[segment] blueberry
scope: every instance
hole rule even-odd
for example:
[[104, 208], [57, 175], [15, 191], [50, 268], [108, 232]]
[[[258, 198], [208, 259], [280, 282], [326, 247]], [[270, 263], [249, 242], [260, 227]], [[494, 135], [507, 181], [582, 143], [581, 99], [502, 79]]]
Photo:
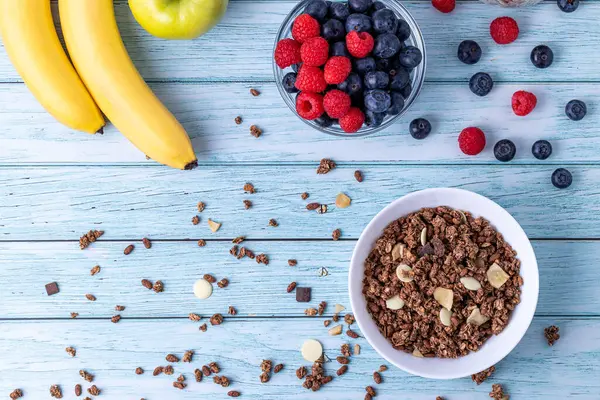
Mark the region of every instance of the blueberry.
[[389, 77], [387, 73], [383, 71], [371, 71], [366, 74], [364, 78], [364, 84], [367, 89], [384, 89], [388, 87], [389, 81]]
[[389, 9], [383, 9], [376, 11], [372, 14], [373, 28], [375, 32], [380, 33], [387, 33], [396, 34], [398, 25], [398, 20], [395, 15], [393, 11]]
[[534, 48], [531, 53], [530, 59], [534, 66], [541, 69], [548, 68], [552, 64], [553, 60], [553, 52], [548, 46], [544, 45], [539, 45]]
[[407, 98], [408, 100], [408, 98], [412, 92], [412, 85], [410, 81], [406, 86], [399, 91], [406, 101]]
[[339, 41], [341, 42], [337, 42], [333, 43], [330, 47], [330, 50], [331, 56], [341, 56], [350, 57], [350, 55], [348, 51], [347, 50], [346, 43], [343, 41]]
[[401, 42], [394, 34], [388, 33], [384, 33], [379, 35], [375, 38], [375, 42], [373, 50], [374, 55], [379, 58], [390, 58], [397, 54], [400, 50], [401, 46]]
[[494, 149], [494, 154], [497, 160], [504, 162], [511, 161], [514, 157], [516, 153], [516, 147], [513, 142], [507, 139], [502, 139], [495, 144]]
[[532, 153], [534, 157], [540, 160], [544, 160], [548, 158], [552, 153], [552, 148], [551, 143], [545, 140], [538, 140], [533, 144], [532, 149]]
[[303, 63], [301, 61], [300, 63], [294, 64], [291, 66], [293, 71], [297, 73], [301, 67]]
[[392, 67], [392, 65], [390, 59], [382, 58], [378, 58], [376, 61], [376, 70], [379, 71], [389, 72]]
[[404, 20], [399, 18], [398, 22], [398, 26], [396, 34], [400, 41], [403, 42], [407, 40], [411, 35], [411, 30], [409, 24]]
[[475, 41], [471, 40], [466, 40], [461, 42], [458, 48], [458, 56], [459, 60], [466, 64], [470, 65], [475, 64], [479, 61], [482, 55], [482, 51], [480, 46]]
[[332, 126], [335, 120], [334, 120], [326, 114], [325, 113], [313, 121], [322, 127], [328, 127]]
[[426, 119], [422, 118], [417, 118], [410, 123], [409, 130], [411, 136], [415, 139], [421, 140], [427, 137], [431, 131], [431, 126], [430, 122]]
[[584, 118], [587, 112], [586, 104], [582, 101], [578, 100], [572, 100], [567, 103], [565, 110], [566, 114], [571, 120], [578, 121]]
[[417, 66], [422, 62], [422, 54], [420, 50], [416, 47], [412, 46], [408, 46], [403, 48], [400, 52], [399, 57], [399, 61], [401, 65], [409, 69], [415, 68]]
[[391, 104], [391, 99], [389, 94], [382, 90], [372, 90], [367, 92], [366, 92], [364, 100], [366, 108], [374, 112], [382, 113], [387, 111]]
[[294, 93], [299, 91], [298, 90], [295, 86], [295, 85], [297, 74], [293, 72], [289, 72], [284, 76], [282, 80], [282, 84], [286, 92], [290, 93]]
[[338, 84], [338, 89], [342, 90], [352, 96], [353, 95], [362, 93], [363, 89], [363, 85], [362, 80], [358, 74], [351, 72], [344, 82]]
[[371, 9], [373, 13], [379, 10], [385, 9], [387, 8], [385, 4], [383, 2], [379, 1], [375, 1], [372, 6]]
[[402, 68], [398, 68], [400, 69], [390, 71], [390, 84], [389, 88], [392, 90], [400, 90], [408, 85], [410, 81], [410, 76], [408, 72]]
[[371, 6], [372, 4], [372, 0], [348, 0], [348, 4], [350, 8], [353, 12], [363, 13], [367, 11]]
[[337, 19], [341, 21], [345, 21], [348, 17], [350, 14], [350, 12], [346, 3], [338, 2], [332, 2], [330, 6], [329, 7], [329, 17]]
[[480, 72], [473, 75], [470, 80], [469, 85], [470, 90], [475, 94], [482, 97], [490, 93], [492, 89], [494, 84], [492, 79], [490, 75], [484, 72]]
[[330, 19], [324, 23], [321, 27], [321, 33], [322, 37], [329, 41], [329, 40], [336, 41], [344, 40], [346, 35], [344, 24], [340, 21], [336, 19]]
[[562, 12], [570, 13], [574, 11], [578, 8], [579, 4], [579, 0], [557, 0], [557, 4], [560, 10], [564, 11]]
[[376, 65], [375, 60], [371, 57], [366, 57], [364, 58], [355, 60], [354, 63], [355, 70], [361, 75], [363, 76], [367, 73], [371, 71], [375, 71], [376, 69]]
[[328, 11], [328, 6], [325, 1], [321, 0], [312, 0], [307, 3], [303, 13], [307, 13], [320, 22], [324, 21]]
[[572, 175], [567, 169], [561, 168], [557, 168], [553, 173], [551, 179], [553, 185], [558, 188], [563, 189], [569, 187], [572, 183]]
[[384, 119], [386, 114], [384, 113], [379, 113], [368, 110], [366, 110], [365, 115], [365, 123], [367, 126], [374, 127], [380, 126]]
[[348, 16], [345, 22], [345, 26], [347, 34], [353, 30], [360, 32], [366, 32], [371, 31], [372, 27], [372, 21], [370, 17], [366, 15], [362, 14], [352, 14]]
[[388, 108], [387, 113], [390, 115], [396, 115], [400, 113], [404, 107], [405, 103], [404, 97], [401, 92], [395, 91], [390, 91], [391, 102], [391, 106]]

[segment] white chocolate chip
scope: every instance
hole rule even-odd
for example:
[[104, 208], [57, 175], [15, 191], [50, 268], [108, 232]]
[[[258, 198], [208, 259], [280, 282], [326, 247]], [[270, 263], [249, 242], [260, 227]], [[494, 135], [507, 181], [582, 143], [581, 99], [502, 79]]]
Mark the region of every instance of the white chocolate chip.
[[340, 335], [342, 332], [342, 325], [337, 325], [332, 328], [328, 330], [329, 335], [332, 336]]
[[477, 326], [479, 326], [485, 323], [489, 320], [489, 317], [485, 316], [481, 314], [479, 308], [475, 307], [467, 319], [467, 323]]
[[193, 291], [195, 296], [200, 299], [205, 299], [209, 298], [212, 294], [213, 290], [213, 288], [212, 284], [204, 279], [199, 279], [194, 283], [193, 287]]
[[310, 362], [314, 362], [320, 359], [323, 353], [323, 348], [320, 342], [314, 339], [308, 339], [303, 343], [301, 350], [302, 357], [306, 360]]
[[396, 270], [396, 274], [399, 280], [406, 283], [411, 282], [415, 279], [414, 278], [410, 273], [412, 272], [412, 268], [405, 264], [399, 264]]
[[413, 356], [418, 358], [422, 358], [424, 357], [422, 353], [416, 348], [415, 348], [412, 353]]
[[464, 287], [468, 290], [475, 291], [479, 290], [481, 287], [481, 283], [480, 285], [479, 281], [472, 277], [464, 277], [460, 278], [460, 281]]
[[434, 290], [434, 299], [441, 305], [449, 311], [452, 309], [453, 299], [453, 291], [449, 289], [439, 287]]
[[427, 227], [426, 227], [421, 231], [420, 238], [422, 246], [426, 246], [425, 245], [427, 242]]
[[221, 223], [216, 222], [212, 220], [209, 217], [208, 222], [208, 224], [210, 228], [213, 233], [218, 231], [220, 229], [221, 225]]
[[391, 254], [392, 252], [392, 257], [393, 261], [396, 261], [402, 258], [404, 254], [404, 251], [406, 247], [403, 243], [397, 243], [393, 248]]
[[351, 203], [351, 199], [345, 194], [343, 193], [339, 193], [336, 198], [335, 205], [336, 203], [336, 207], [341, 208], [345, 208], [349, 207]]
[[338, 314], [345, 310], [345, 307], [339, 304], [336, 304], [335, 307], [335, 313]]
[[440, 320], [444, 326], [451, 326], [451, 317], [452, 313], [448, 310], [445, 308], [441, 308], [439, 314]]
[[398, 296], [400, 295], [396, 295], [391, 298], [387, 300], [386, 301], [386, 305], [388, 309], [394, 310], [398, 310], [403, 308], [405, 304], [405, 302]]
[[494, 263], [489, 267], [486, 273], [488, 281], [494, 288], [498, 289], [504, 285], [509, 278], [509, 276], [498, 264]]

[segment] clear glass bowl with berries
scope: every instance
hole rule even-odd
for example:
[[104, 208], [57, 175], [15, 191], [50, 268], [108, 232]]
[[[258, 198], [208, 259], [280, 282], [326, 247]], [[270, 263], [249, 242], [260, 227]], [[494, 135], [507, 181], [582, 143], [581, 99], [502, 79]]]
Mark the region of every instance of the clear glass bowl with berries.
[[418, 97], [423, 85], [426, 67], [426, 53], [423, 37], [415, 20], [398, 0], [358, 0], [338, 1], [304, 0], [294, 7], [283, 22], [277, 34], [273, 55], [273, 67], [276, 84], [283, 99], [290, 109], [307, 124], [319, 131], [338, 136], [365, 136], [386, 128], [405, 113]]

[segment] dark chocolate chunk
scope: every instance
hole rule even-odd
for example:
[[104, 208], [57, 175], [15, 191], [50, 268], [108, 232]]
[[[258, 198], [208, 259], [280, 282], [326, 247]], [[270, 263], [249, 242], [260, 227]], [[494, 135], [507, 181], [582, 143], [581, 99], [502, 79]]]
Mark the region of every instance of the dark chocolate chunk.
[[296, 287], [296, 301], [299, 302], [310, 302], [311, 300], [311, 288], [303, 287]]
[[48, 297], [49, 296], [59, 293], [59, 288], [57, 283], [56, 282], [52, 282], [45, 285], [45, 286]]

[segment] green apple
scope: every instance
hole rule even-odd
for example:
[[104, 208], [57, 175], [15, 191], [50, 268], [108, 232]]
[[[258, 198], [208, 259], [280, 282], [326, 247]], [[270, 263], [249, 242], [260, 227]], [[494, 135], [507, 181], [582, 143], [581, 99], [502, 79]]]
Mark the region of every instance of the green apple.
[[135, 18], [142, 27], [151, 34], [160, 38], [171, 39], [193, 39], [207, 32], [218, 23], [225, 13], [229, 0], [129, 0], [129, 5]]

